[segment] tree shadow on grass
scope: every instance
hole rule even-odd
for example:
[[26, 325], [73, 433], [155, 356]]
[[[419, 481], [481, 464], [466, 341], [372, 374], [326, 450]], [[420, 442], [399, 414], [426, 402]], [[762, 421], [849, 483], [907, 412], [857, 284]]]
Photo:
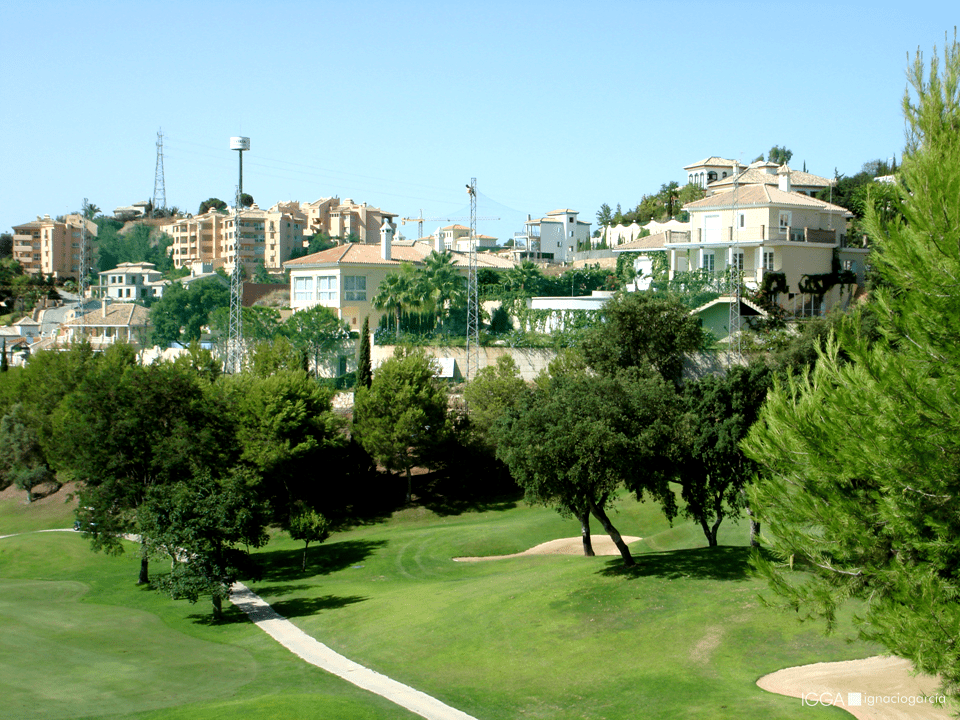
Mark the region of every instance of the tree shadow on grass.
[[281, 615], [287, 618], [310, 616], [326, 610], [338, 609], [369, 599], [362, 596], [345, 596], [325, 595], [311, 598], [295, 598], [278, 602], [272, 605], [273, 609]]
[[749, 561], [751, 554], [751, 547], [718, 546], [710, 548], [685, 549], [634, 555], [635, 566], [624, 566], [619, 558], [609, 561], [603, 569], [599, 571], [600, 575], [632, 578], [653, 577], [676, 579], [686, 578], [728, 581], [741, 581], [751, 578], [751, 567]]
[[264, 552], [256, 555], [261, 568], [260, 580], [266, 582], [287, 582], [317, 575], [328, 575], [362, 562], [376, 550], [386, 545], [386, 541], [345, 540], [337, 542], [318, 544], [308, 549], [306, 571], [302, 571], [303, 557], [303, 549]]

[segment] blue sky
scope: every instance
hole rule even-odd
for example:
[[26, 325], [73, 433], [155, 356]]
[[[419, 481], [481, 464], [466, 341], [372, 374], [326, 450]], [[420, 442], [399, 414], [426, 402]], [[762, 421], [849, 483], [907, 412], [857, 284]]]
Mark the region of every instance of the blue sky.
[[[79, 208], [85, 196], [105, 211], [153, 196], [157, 130], [163, 128], [166, 202], [194, 213], [206, 197], [233, 198], [238, 160], [228, 146], [230, 135], [250, 136], [252, 149], [244, 157], [244, 187], [261, 205], [338, 195], [406, 216], [464, 217], [469, 211], [465, 184], [477, 177], [480, 216], [502, 219], [478, 222], [478, 231], [506, 239], [526, 217], [569, 206], [593, 223], [601, 203], [631, 207], [666, 181], [686, 181], [681, 167], [713, 154], [750, 161], [776, 144], [793, 150], [792, 166], [827, 176], [856, 173], [866, 160], [898, 154], [903, 146], [902, 100], [908, 56], [920, 49], [928, 56], [957, 22], [956, 3], [918, 2], [566, 2], [368, 2], [38, 2], [0, 6], [5, 41], [0, 86], [5, 103], [0, 136], [0, 232], [42, 214], [59, 215]], [[404, 235], [416, 236], [416, 225], [405, 225]]]

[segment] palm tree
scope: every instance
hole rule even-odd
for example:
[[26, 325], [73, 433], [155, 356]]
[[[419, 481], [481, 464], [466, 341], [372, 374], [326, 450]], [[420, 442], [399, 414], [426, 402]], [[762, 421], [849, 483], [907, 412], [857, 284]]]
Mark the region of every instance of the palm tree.
[[526, 260], [512, 268], [507, 272], [507, 284], [512, 289], [518, 289], [522, 292], [528, 291], [532, 294], [536, 292], [537, 286], [542, 278], [542, 274], [538, 267], [531, 261]]
[[437, 325], [441, 323], [444, 310], [448, 307], [454, 307], [463, 302], [465, 298], [464, 279], [454, 264], [452, 253], [447, 251], [440, 253], [434, 251], [424, 259], [425, 266], [422, 274], [429, 305], [436, 311]]
[[377, 295], [373, 299], [373, 304], [375, 308], [394, 312], [396, 319], [396, 331], [399, 332], [401, 314], [404, 308], [417, 308], [422, 306], [422, 300], [423, 296], [417, 276], [417, 271], [411, 263], [402, 262], [399, 271], [390, 273], [380, 284]]

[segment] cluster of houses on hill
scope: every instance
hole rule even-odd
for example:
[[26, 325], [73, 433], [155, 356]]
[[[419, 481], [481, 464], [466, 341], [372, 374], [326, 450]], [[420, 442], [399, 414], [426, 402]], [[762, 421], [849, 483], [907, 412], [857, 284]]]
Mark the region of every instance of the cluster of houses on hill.
[[[840, 287], [813, 295], [804, 291], [803, 279], [843, 270], [849, 285], [863, 283], [868, 251], [862, 239], [847, 235], [850, 214], [845, 208], [814, 197], [834, 181], [763, 160], [743, 167], [735, 161], [713, 156], [684, 167], [688, 181], [704, 188], [706, 196], [683, 207], [690, 220], [601, 228], [599, 239], [591, 237], [591, 227], [573, 209], [552, 210], [539, 219], [529, 218], [509, 249], [498, 246], [496, 237], [477, 236], [478, 267], [505, 272], [523, 258], [535, 257], [551, 263], [584, 262], [582, 248], [603, 241], [608, 256], [626, 252], [635, 253], [636, 291], [648, 287], [657, 255], [671, 278], [688, 270], [703, 270], [721, 277], [736, 269], [750, 288], [759, 288], [768, 274], [780, 276], [780, 302], [790, 313], [818, 315], [842, 299]], [[419, 265], [431, 251], [452, 251], [455, 265], [466, 274], [469, 263], [470, 230], [461, 224], [439, 228], [431, 235], [411, 241], [397, 236], [397, 214], [332, 196], [311, 203], [281, 202], [264, 211], [255, 205], [238, 212], [212, 209], [197, 216], [156, 221], [159, 230], [172, 237], [171, 256], [175, 267], [192, 267], [191, 279], [212, 275], [218, 267], [230, 272], [238, 261], [250, 272], [261, 265], [271, 271], [289, 271], [290, 308], [294, 311], [318, 305], [331, 308], [355, 330], [368, 314], [375, 323], [381, 313], [371, 303], [382, 280], [403, 261]], [[149, 263], [126, 263], [104, 272], [93, 293], [103, 304], [82, 323], [88, 336], [94, 327], [102, 343], [142, 336], [138, 323], [148, 323], [144, 309], [121, 313], [117, 307], [161, 297], [167, 282]], [[62, 277], [78, 275], [82, 242], [90, 259], [98, 226], [77, 214], [56, 220], [46, 217], [14, 227], [14, 256], [28, 272]], [[292, 251], [305, 247], [306, 239], [321, 232], [342, 241], [335, 247], [291, 260]], [[40, 330], [43, 321], [36, 317], [4, 332], [22, 342], [53, 332]], [[74, 337], [76, 317], [63, 316], [56, 338]], [[581, 300], [583, 307], [597, 308], [603, 297]], [[556, 306], [572, 307], [567, 297]], [[549, 308], [549, 298], [534, 303]]]

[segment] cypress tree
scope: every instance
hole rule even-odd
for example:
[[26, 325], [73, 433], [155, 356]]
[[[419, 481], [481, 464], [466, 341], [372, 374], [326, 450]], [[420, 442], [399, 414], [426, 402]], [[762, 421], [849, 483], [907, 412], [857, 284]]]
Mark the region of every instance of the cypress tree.
[[358, 353], [357, 366], [356, 387], [362, 387], [369, 388], [372, 382], [371, 353], [369, 326], [369, 316], [366, 316], [363, 322]]

